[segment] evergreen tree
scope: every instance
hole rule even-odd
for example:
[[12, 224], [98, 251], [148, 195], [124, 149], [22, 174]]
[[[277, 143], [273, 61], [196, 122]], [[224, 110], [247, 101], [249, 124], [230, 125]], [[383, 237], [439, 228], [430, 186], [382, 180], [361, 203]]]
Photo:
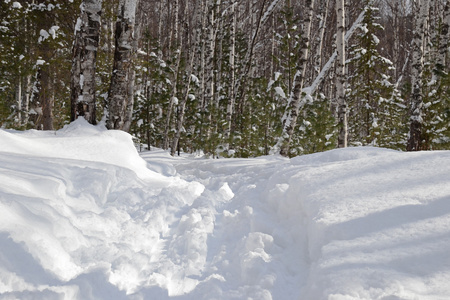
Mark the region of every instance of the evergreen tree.
[[[364, 17], [355, 40], [355, 44], [350, 51], [349, 67], [351, 74], [349, 79], [351, 89], [348, 94], [349, 111], [349, 140], [350, 144], [371, 145], [390, 147], [397, 147], [403, 133], [402, 114], [405, 109], [395, 85], [391, 83], [389, 74], [393, 68], [393, 63], [378, 52], [379, 40], [375, 33], [383, 31], [382, 27], [378, 22], [378, 9], [370, 5], [366, 5]], [[393, 138], [395, 134], [397, 138]]]

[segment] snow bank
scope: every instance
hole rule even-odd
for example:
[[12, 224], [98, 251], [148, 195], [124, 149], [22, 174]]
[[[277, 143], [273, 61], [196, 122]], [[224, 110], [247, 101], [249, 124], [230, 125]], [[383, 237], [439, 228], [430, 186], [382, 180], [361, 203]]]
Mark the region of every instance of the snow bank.
[[[404, 153], [373, 148], [353, 148], [355, 149], [338, 150], [316, 155], [317, 160], [325, 162], [318, 168], [308, 168], [290, 179], [296, 183], [293, 193], [301, 196], [305, 211], [309, 216], [307, 223], [309, 256], [311, 267], [305, 295], [306, 299], [446, 299], [450, 293], [450, 287], [447, 283], [450, 275], [450, 259], [448, 255], [450, 248], [450, 152], [434, 152]], [[301, 164], [302, 157], [293, 162]]]
[[137, 154], [129, 135], [78, 121], [57, 132], [24, 132], [0, 130], [0, 299], [296, 299], [317, 300], [364, 299], [447, 299], [450, 289], [447, 283], [450, 278], [450, 151], [407, 153], [368, 147], [335, 150], [291, 159], [273, 156], [250, 159], [231, 159], [209, 160], [190, 157], [174, 158], [160, 150]]
[[[0, 130], [0, 246], [0, 294], [2, 299], [16, 298], [53, 299], [111, 299], [107, 293], [124, 296], [153, 280], [158, 269], [162, 268], [165, 278], [175, 267], [164, 260], [161, 250], [166, 242], [165, 236], [176, 218], [174, 213], [181, 208], [191, 204], [203, 191], [204, 187], [197, 183], [189, 183], [177, 177], [167, 177], [149, 170], [135, 149], [128, 134], [110, 131], [78, 121], [60, 131], [50, 133], [34, 131], [20, 132]], [[157, 281], [161, 286], [167, 286], [169, 279]]]
[[149, 171], [146, 166], [146, 162], [140, 158], [138, 153], [133, 145], [131, 136], [121, 131], [109, 131], [103, 126], [91, 126], [84, 118], [80, 118], [58, 131], [47, 131], [47, 132], [32, 130], [22, 132], [20, 131], [4, 130], [0, 131], [0, 138], [3, 142], [0, 146], [0, 151], [26, 155], [87, 161], [101, 162], [127, 168], [131, 168], [138, 176], [143, 178], [150, 177], [161, 177], [160, 175]]

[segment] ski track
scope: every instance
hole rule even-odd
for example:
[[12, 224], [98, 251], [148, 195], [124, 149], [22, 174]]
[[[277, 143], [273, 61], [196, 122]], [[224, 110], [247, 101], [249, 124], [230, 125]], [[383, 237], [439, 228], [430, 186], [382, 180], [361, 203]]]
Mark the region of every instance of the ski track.
[[[202, 195], [188, 210], [198, 210], [200, 206], [214, 214], [213, 234], [207, 237], [206, 250], [206, 264], [199, 279], [201, 282], [191, 294], [185, 297], [189, 299], [211, 299], [212, 294], [219, 299], [242, 299], [243, 295], [255, 299], [296, 299], [300, 296], [302, 284], [306, 284], [306, 277], [308, 266], [308, 245], [304, 245], [306, 228], [297, 228], [293, 225], [299, 221], [286, 219], [287, 211], [282, 211], [278, 214], [273, 214], [273, 210], [283, 209], [278, 205], [283, 201], [284, 194], [289, 187], [286, 183], [292, 174], [285, 168], [282, 173], [277, 171], [281, 164], [289, 167], [289, 160], [281, 158], [273, 159], [237, 159], [232, 162], [223, 159], [213, 160], [173, 158], [162, 155], [158, 160], [160, 165], [162, 160], [173, 167], [183, 180], [200, 182], [206, 187]], [[291, 213], [291, 218], [301, 218], [297, 211]], [[263, 164], [265, 172], [260, 172]], [[151, 154], [152, 161], [156, 155]], [[240, 234], [238, 240], [235, 234]], [[185, 215], [190, 213], [183, 211]]]

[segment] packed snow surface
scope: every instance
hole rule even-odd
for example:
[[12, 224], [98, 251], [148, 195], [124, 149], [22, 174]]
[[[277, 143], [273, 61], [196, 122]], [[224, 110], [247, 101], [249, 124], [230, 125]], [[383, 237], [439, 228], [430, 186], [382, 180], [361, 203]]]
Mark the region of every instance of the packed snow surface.
[[172, 157], [160, 150], [138, 153], [129, 134], [92, 126], [81, 120], [55, 132], [0, 130], [0, 299], [256, 299], [340, 300], [355, 299], [450, 299], [450, 151], [406, 153], [367, 147], [342, 149], [289, 159], [273, 156], [249, 159], [206, 159], [192, 156]]

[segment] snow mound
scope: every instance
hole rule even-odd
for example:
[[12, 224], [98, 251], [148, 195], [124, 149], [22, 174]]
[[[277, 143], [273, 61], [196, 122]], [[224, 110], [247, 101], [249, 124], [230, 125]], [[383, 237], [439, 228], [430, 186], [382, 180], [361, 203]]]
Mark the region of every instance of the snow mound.
[[353, 160], [370, 159], [374, 159], [382, 157], [390, 156], [401, 153], [394, 150], [367, 146], [365, 147], [354, 147], [343, 149], [336, 149], [324, 152], [317, 153], [309, 155], [300, 156], [292, 159], [292, 163], [297, 165], [306, 164], [310, 164], [316, 162], [320, 164], [347, 161]]
[[54, 132], [0, 130], [0, 299], [255, 299], [292, 299], [315, 300], [367, 299], [447, 299], [449, 294], [450, 264], [450, 151], [407, 153], [369, 147], [341, 149], [290, 159], [274, 156], [249, 159], [230, 159], [208, 160], [189, 157], [172, 157], [160, 149], [139, 155], [128, 134], [90, 125], [79, 119], [62, 130]]
[[108, 130], [103, 126], [91, 126], [84, 118], [80, 118], [58, 131], [46, 132], [34, 130], [25, 131], [23, 132], [10, 130], [6, 131], [4, 130], [0, 131], [0, 138], [2, 142], [0, 145], [0, 151], [26, 155], [77, 160], [88, 161], [101, 162], [126, 168], [130, 168], [140, 177], [144, 178], [161, 177], [160, 175], [150, 171], [146, 168], [146, 163], [139, 155], [132, 142], [131, 136], [123, 131]]

